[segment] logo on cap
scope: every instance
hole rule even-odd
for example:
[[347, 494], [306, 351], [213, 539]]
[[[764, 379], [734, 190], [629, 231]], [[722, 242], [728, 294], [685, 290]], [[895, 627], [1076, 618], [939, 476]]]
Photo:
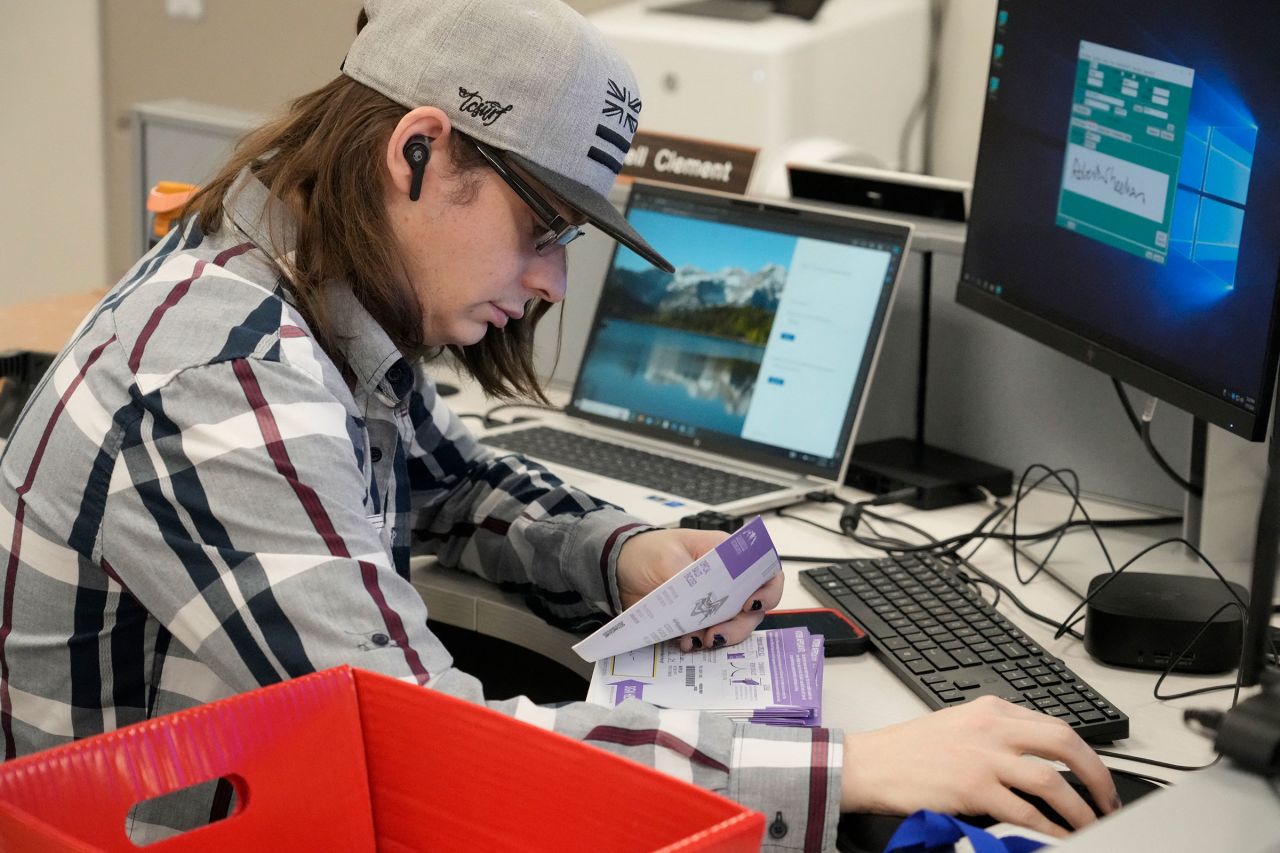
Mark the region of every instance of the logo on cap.
[[603, 114], [607, 117], [614, 118], [620, 126], [625, 126], [633, 135], [637, 129], [638, 123], [638, 115], [641, 109], [641, 101], [639, 97], [631, 98], [627, 87], [620, 87], [610, 78], [608, 86]]
[[498, 119], [513, 109], [513, 105], [504, 106], [493, 100], [484, 100], [478, 91], [469, 91], [459, 86], [458, 95], [463, 99], [459, 107], [460, 111], [473, 116], [482, 121], [485, 126], [490, 126]]
[[[638, 114], [641, 108], [641, 99], [631, 97], [627, 88], [618, 86], [613, 80], [609, 80], [602, 114], [606, 117], [614, 119], [617, 125], [634, 134], [638, 125]], [[595, 137], [611, 146], [617, 151], [617, 155], [594, 145], [588, 149], [588, 158], [604, 166], [616, 175], [621, 171], [623, 165], [621, 157], [625, 156], [631, 145], [630, 138], [621, 134], [605, 124], [597, 124]]]

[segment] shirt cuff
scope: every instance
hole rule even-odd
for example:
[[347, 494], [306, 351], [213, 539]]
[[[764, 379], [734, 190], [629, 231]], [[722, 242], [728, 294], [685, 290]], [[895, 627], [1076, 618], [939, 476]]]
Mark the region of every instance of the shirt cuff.
[[837, 729], [782, 728], [757, 725], [738, 725], [735, 730], [727, 795], [741, 804], [765, 814], [765, 830], [761, 849], [765, 851], [834, 851], [839, 817], [843, 752], [843, 733]]
[[605, 507], [586, 514], [576, 523], [574, 532], [565, 543], [561, 558], [567, 563], [586, 561], [591, 565], [581, 565], [572, 575], [584, 579], [589, 587], [578, 590], [587, 599], [598, 603], [602, 608], [615, 615], [622, 610], [617, 582], [617, 558], [624, 544], [634, 536], [657, 528], [614, 508]]

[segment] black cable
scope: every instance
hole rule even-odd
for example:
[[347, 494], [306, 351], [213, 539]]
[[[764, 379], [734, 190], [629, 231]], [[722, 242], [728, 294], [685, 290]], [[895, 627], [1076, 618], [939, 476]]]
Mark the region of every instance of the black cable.
[[911, 543], [896, 537], [889, 536], [883, 533], [870, 521], [874, 519], [884, 522], [890, 520], [886, 517], [877, 515], [868, 511], [863, 516], [862, 523], [872, 534], [875, 538], [875, 541], [897, 548], [902, 547], [911, 547]]
[[1112, 378], [1112, 383], [1131, 424], [1140, 437], [1147, 450], [1159, 467], [1184, 490], [1196, 497], [1202, 497], [1203, 489], [1191, 483], [1176, 472], [1154, 445], [1150, 432], [1150, 419], [1138, 417], [1127, 394], [1122, 385], [1117, 379]]
[[1237, 668], [1237, 676], [1234, 684], [1212, 686], [1163, 696], [1159, 692], [1164, 680], [1195, 645], [1218, 616], [1229, 607], [1235, 607], [1240, 611], [1242, 620], [1246, 617], [1244, 604], [1237, 602], [1226, 602], [1211, 614], [1184, 648], [1172, 660], [1169, 666], [1158, 679], [1153, 691], [1154, 698], [1163, 701], [1178, 699], [1215, 692], [1234, 687], [1231, 705], [1233, 709], [1238, 702], [1244, 674], [1242, 668]]
[[[988, 539], [1010, 542], [1022, 541], [1036, 542], [1057, 536], [1075, 528], [1112, 528], [1158, 526], [1181, 522], [1181, 516], [1162, 516], [1134, 519], [1108, 519], [1094, 520], [1087, 517], [1080, 520], [1072, 520], [1050, 529], [1029, 534], [1009, 534], [994, 532], [996, 528], [1011, 511], [1013, 507], [997, 508], [972, 531], [940, 540], [933, 539], [918, 528], [894, 518], [875, 514], [872, 516], [887, 522], [901, 525], [924, 535], [930, 543], [895, 547], [882, 547], [866, 540], [859, 543], [891, 553], [905, 554], [931, 552], [940, 555], [955, 551], [977, 538], [981, 544]], [[864, 507], [873, 505], [869, 500], [846, 505], [859, 508], [852, 512], [848, 509], [841, 519], [849, 518], [852, 522], [868, 511]], [[1053, 478], [1050, 472], [1026, 490], [1023, 497], [1044, 481]], [[1000, 516], [992, 526], [992, 531], [983, 531], [985, 527], [996, 515]], [[1080, 506], [1078, 494], [1068, 490], [1075, 500], [1075, 505]], [[1061, 471], [1074, 474], [1068, 468]]]
[[1144, 419], [1142, 423], [1141, 438], [1144, 445], [1162, 470], [1182, 488], [1192, 496], [1198, 498], [1203, 497], [1203, 489], [1191, 483], [1176, 472], [1164, 459], [1155, 448], [1150, 431], [1150, 421]]
[[497, 412], [510, 409], [528, 408], [556, 412], [563, 411], [562, 407], [532, 402], [513, 402], [499, 404], [486, 411], [482, 416], [486, 427], [490, 428], [508, 425], [517, 421], [506, 422], [497, 421], [492, 417]]
[[[1043, 469], [1049, 473], [1045, 476], [1051, 477], [1058, 481], [1073, 499], [1073, 505], [1067, 521], [1073, 520], [1075, 509], [1079, 509], [1099, 545], [1111, 573], [1116, 571], [1115, 564], [1100, 534], [1098, 525], [1094, 521], [1080, 499], [1078, 476], [1070, 469], [1051, 469], [1046, 465], [1037, 463], [1027, 467], [1020, 482], [1019, 493], [1013, 504], [1014, 513], [1013, 518], [1014, 533], [1016, 536], [1017, 516], [1017, 509], [1024, 495], [1021, 491], [1022, 485], [1032, 470]], [[1076, 483], [1076, 490], [1072, 491], [1063, 478], [1064, 473], [1069, 474]], [[1023, 582], [1018, 567], [1016, 551], [1014, 557], [1014, 571], [1016, 579]], [[1047, 561], [1048, 557], [1040, 565], [1041, 569]]]
[[1095, 748], [1094, 751], [1097, 755], [1137, 762], [1172, 770], [1193, 772], [1209, 768], [1217, 764], [1223, 756], [1219, 755], [1206, 764], [1195, 766], [1181, 765], [1144, 757], [1136, 756]]
[[842, 536], [841, 531], [831, 528], [816, 521], [796, 515], [785, 512], [786, 507], [778, 508], [774, 511], [778, 517], [791, 520], [803, 522], [835, 536]]
[[[1021, 612], [1034, 619], [1055, 628], [1062, 628], [1062, 623], [1050, 617], [1033, 610], [1022, 602], [1008, 587], [995, 580], [971, 563], [964, 559], [963, 564], [966, 570], [972, 572], [994, 587], [1000, 589]], [[1083, 635], [1068, 628], [1066, 632], [1076, 639], [1083, 640]]]

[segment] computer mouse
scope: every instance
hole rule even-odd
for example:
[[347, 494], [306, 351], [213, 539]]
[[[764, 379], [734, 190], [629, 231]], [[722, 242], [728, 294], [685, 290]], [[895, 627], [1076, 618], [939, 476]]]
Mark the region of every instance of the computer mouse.
[[[1111, 773], [1122, 805], [1126, 805], [1162, 787], [1157, 783], [1133, 773], [1112, 769]], [[1105, 814], [1094, 800], [1091, 793], [1081, 780], [1072, 771], [1064, 770], [1059, 772], [1099, 818]], [[1017, 792], [1021, 796], [1036, 807], [1043, 815], [1056, 824], [1068, 830], [1073, 829], [1068, 822], [1039, 797]]]
[[[841, 853], [881, 853], [902, 821], [903, 817], [871, 814], [849, 813], [841, 816], [837, 832], [837, 850]], [[1122, 804], [1127, 804], [1163, 787], [1139, 775], [1113, 769], [1112, 774]], [[1098, 816], [1103, 815], [1087, 789], [1072, 771], [1060, 771], [1061, 775], [1082, 797]], [[1050, 820], [1067, 829], [1071, 829], [1070, 825], [1040, 798], [1024, 794], [1023, 796]], [[994, 825], [997, 821], [987, 816], [972, 816], [960, 815], [960, 819], [972, 825], [984, 828]]]

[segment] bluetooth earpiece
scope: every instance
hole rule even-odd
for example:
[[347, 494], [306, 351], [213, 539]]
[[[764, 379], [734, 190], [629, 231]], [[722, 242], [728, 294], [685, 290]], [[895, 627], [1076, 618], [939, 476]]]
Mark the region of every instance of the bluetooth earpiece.
[[403, 149], [403, 154], [411, 169], [411, 181], [409, 197], [411, 201], [416, 201], [420, 198], [421, 187], [426, 168], [430, 158], [430, 141], [426, 136], [418, 134], [410, 137]]

